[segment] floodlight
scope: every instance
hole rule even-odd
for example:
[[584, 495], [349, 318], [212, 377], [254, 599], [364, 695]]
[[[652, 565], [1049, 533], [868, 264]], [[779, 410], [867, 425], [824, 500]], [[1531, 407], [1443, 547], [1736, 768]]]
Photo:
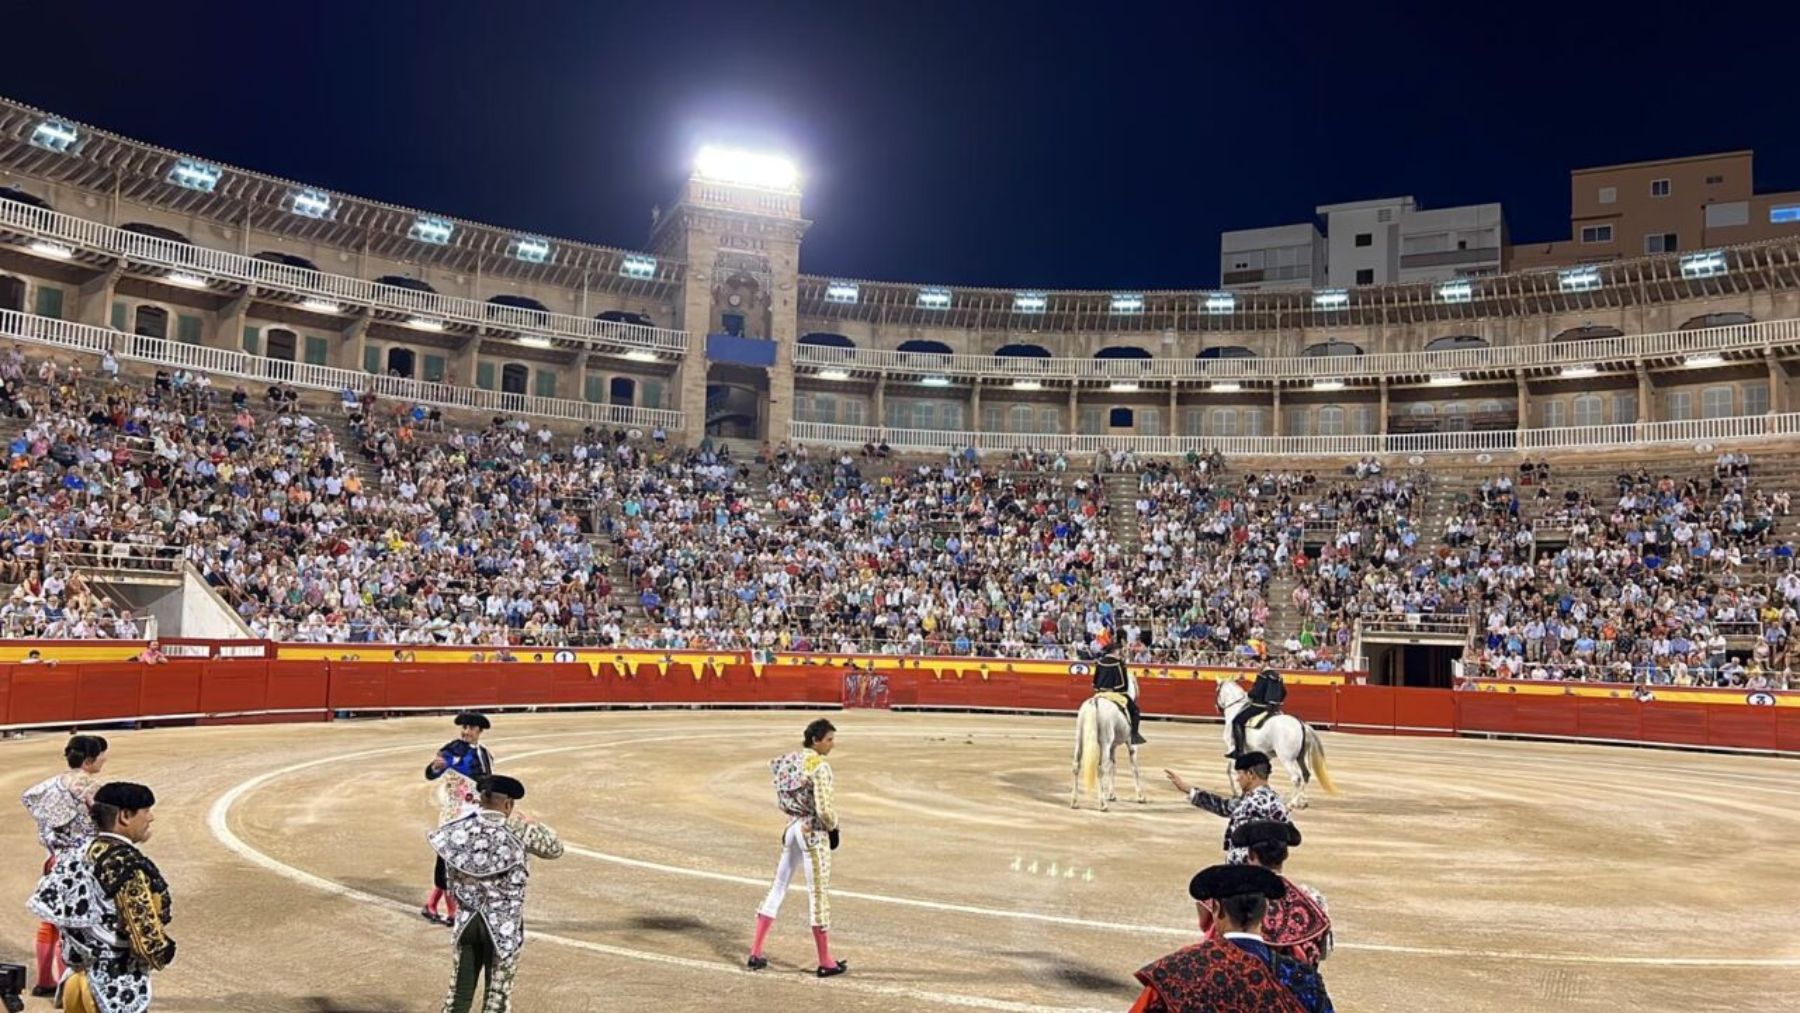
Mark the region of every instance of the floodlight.
[[694, 173], [696, 177], [715, 181], [776, 190], [795, 190], [799, 181], [799, 172], [793, 162], [780, 156], [725, 148], [709, 145], [701, 148], [695, 159]]

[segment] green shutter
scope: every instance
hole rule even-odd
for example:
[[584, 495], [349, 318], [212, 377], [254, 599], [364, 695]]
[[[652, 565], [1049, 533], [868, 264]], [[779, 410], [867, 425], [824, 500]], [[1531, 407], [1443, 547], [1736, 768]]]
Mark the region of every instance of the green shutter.
[[639, 406], [647, 408], [660, 408], [662, 396], [662, 382], [654, 380], [644, 380], [639, 383]]
[[261, 355], [261, 342], [260, 327], [246, 326], [243, 331], [242, 342], [242, 349], [251, 355]]
[[305, 335], [304, 361], [308, 364], [324, 366], [328, 363], [329, 346], [325, 338], [313, 335]]
[[426, 354], [423, 358], [423, 380], [427, 382], [443, 382], [446, 372], [446, 359], [442, 356]]
[[557, 396], [557, 376], [555, 370], [545, 369], [538, 369], [535, 374], [536, 396], [553, 398]]
[[379, 375], [381, 373], [382, 351], [377, 345], [366, 345], [364, 350], [362, 367], [366, 373]]
[[495, 387], [495, 368], [492, 362], [480, 361], [477, 367], [476, 385], [481, 389], [492, 391]]
[[187, 344], [200, 344], [202, 339], [202, 321], [198, 317], [186, 315], [177, 315], [177, 332], [178, 340]]
[[111, 315], [111, 326], [113, 330], [122, 331], [127, 330], [128, 307], [123, 301], [115, 301], [112, 306]]
[[600, 404], [605, 402], [606, 386], [604, 377], [597, 375], [587, 375], [585, 379], [584, 397], [587, 402]]
[[63, 319], [63, 291], [59, 288], [48, 286], [41, 286], [37, 289], [36, 300], [36, 315], [56, 319]]

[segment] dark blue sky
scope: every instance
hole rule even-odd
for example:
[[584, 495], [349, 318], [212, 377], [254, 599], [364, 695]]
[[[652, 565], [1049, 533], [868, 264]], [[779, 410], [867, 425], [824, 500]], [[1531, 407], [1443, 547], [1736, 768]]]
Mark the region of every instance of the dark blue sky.
[[1567, 238], [1569, 168], [1748, 146], [1758, 150], [1759, 189], [1800, 184], [1792, 26], [1773, 6], [1724, 3], [1307, 4], [951, 3], [726, 3], [523, 0], [511, 2], [98, 3], [69, 0], [8, 5], [0, 92], [127, 135], [299, 180], [509, 227], [632, 247], [644, 245], [651, 204], [668, 201], [704, 139], [787, 149], [803, 164], [812, 229], [802, 259], [808, 272], [898, 280], [1042, 287], [1189, 288], [1215, 284], [1220, 230], [1302, 221], [1320, 203], [1411, 193], [1428, 206], [1503, 200], [1515, 241]]

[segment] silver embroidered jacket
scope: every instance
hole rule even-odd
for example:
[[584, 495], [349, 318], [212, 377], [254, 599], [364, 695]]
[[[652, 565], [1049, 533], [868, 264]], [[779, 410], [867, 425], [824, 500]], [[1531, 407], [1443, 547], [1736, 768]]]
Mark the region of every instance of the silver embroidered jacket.
[[92, 795], [99, 786], [98, 780], [82, 771], [72, 771], [51, 777], [27, 789], [21, 798], [24, 806], [37, 824], [39, 839], [46, 849], [54, 854], [82, 847], [94, 837], [96, 829], [90, 813]]
[[1247, 858], [1247, 849], [1230, 847], [1231, 833], [1245, 823], [1261, 821], [1291, 822], [1284, 802], [1278, 792], [1266, 785], [1259, 785], [1238, 798], [1228, 798], [1195, 788], [1188, 798], [1192, 804], [1215, 814], [1228, 817], [1222, 846], [1226, 849], [1226, 861], [1231, 864], [1243, 864]]
[[485, 810], [442, 826], [428, 835], [428, 840], [446, 865], [446, 881], [459, 906], [452, 938], [456, 941], [475, 917], [483, 918], [502, 961], [515, 957], [523, 943], [525, 894], [528, 877], [527, 855], [550, 859], [560, 858], [565, 849], [553, 830], [543, 825]]

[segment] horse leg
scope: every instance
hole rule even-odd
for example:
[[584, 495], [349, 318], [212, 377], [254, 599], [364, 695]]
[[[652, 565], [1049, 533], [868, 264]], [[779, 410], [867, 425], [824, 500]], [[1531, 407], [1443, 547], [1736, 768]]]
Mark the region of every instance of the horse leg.
[[1146, 804], [1147, 798], [1142, 783], [1138, 752], [1138, 747], [1134, 745], [1129, 745], [1129, 759], [1131, 766], [1134, 783], [1135, 801], [1140, 804]]
[[1072, 766], [1072, 788], [1070, 798], [1070, 805], [1072, 809], [1078, 809], [1081, 789], [1080, 768], [1083, 743], [1078, 717], [1078, 726]]
[[1110, 802], [1116, 799], [1114, 791], [1114, 760], [1113, 751], [1115, 747], [1113, 743], [1103, 742], [1101, 758], [1100, 783], [1101, 810], [1107, 812]]

